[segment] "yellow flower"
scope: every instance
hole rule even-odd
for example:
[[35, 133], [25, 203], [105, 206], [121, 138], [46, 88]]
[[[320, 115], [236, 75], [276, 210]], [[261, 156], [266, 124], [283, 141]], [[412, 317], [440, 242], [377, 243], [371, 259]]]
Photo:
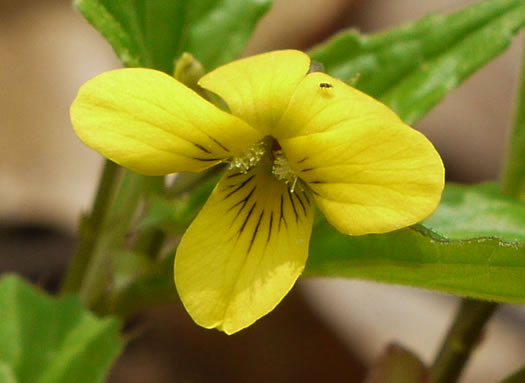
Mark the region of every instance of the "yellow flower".
[[121, 69], [101, 74], [83, 85], [71, 108], [71, 120], [78, 136], [88, 145], [112, 160], [136, 172], [148, 175], [163, 175], [176, 172], [197, 172], [226, 161], [230, 165], [199, 214], [187, 230], [179, 246], [175, 259], [175, 280], [177, 289], [188, 312], [198, 324], [207, 328], [217, 328], [229, 334], [242, 330], [273, 309], [292, 287], [306, 265], [315, 203], [334, 227], [344, 234], [359, 235], [388, 232], [414, 224], [430, 215], [438, 205], [444, 184], [444, 171], [442, 161], [432, 145], [423, 135], [406, 125], [388, 108], [374, 99], [323, 73], [309, 73], [310, 58], [300, 51], [287, 50], [267, 53], [233, 62], [218, 68], [200, 79], [200, 86], [220, 96], [232, 113], [222, 111], [168, 75], [149, 69]]

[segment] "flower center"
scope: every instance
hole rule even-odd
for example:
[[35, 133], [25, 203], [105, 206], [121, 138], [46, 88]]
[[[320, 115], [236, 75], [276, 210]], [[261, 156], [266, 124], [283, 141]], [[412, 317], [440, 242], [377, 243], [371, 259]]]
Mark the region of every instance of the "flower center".
[[229, 169], [236, 169], [242, 173], [246, 173], [259, 164], [263, 158], [266, 158], [264, 162], [275, 178], [280, 181], [284, 181], [288, 185], [290, 192], [294, 192], [298, 184], [298, 177], [289, 165], [288, 160], [278, 141], [269, 136], [261, 141], [253, 145], [239, 156], [231, 158], [225, 161], [229, 164]]
[[253, 145], [247, 150], [240, 155], [226, 160], [229, 164], [229, 169], [238, 169], [241, 173], [245, 173], [257, 165], [263, 157], [266, 151], [267, 143], [263, 140]]
[[289, 186], [290, 192], [294, 192], [298, 181], [298, 177], [290, 167], [287, 159], [283, 151], [281, 149], [272, 152], [274, 159], [272, 170], [273, 175], [279, 180], [283, 181]]
[[297, 185], [298, 177], [292, 169], [290, 168], [288, 160], [284, 152], [278, 142], [275, 140], [272, 146], [272, 156], [273, 160], [272, 173], [278, 180], [282, 180], [289, 186], [290, 192], [294, 192]]

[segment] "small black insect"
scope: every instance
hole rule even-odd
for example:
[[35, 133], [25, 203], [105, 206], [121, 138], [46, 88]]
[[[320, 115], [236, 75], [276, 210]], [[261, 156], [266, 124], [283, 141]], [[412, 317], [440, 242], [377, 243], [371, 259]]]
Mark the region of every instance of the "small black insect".
[[319, 84], [320, 88], [326, 89], [331, 88], [333, 88], [333, 85], [329, 83], [322, 82]]

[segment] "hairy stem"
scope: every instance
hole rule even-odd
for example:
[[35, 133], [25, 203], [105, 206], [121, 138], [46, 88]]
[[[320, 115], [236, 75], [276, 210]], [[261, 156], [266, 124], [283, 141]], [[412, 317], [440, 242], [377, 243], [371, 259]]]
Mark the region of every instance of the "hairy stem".
[[84, 215], [81, 219], [77, 246], [61, 288], [61, 293], [70, 293], [77, 292], [80, 288], [87, 268], [90, 263], [96, 243], [101, 233], [112, 203], [120, 182], [120, 175], [122, 168], [110, 160], [106, 160], [104, 166], [92, 210], [91, 215]]
[[108, 211], [94, 247], [89, 264], [85, 269], [85, 274], [79, 289], [79, 296], [81, 301], [88, 307], [92, 307], [103, 294], [107, 288], [111, 287], [114, 270], [113, 258], [115, 253], [125, 248], [126, 237], [133, 222], [139, 203], [149, 177], [139, 175], [128, 171], [125, 174], [116, 194], [112, 205], [105, 207]]
[[432, 383], [452, 383], [456, 382], [471, 354], [474, 348], [480, 340], [485, 325], [495, 311], [498, 306], [496, 303], [467, 299], [462, 299], [461, 304], [454, 321], [431, 368]]

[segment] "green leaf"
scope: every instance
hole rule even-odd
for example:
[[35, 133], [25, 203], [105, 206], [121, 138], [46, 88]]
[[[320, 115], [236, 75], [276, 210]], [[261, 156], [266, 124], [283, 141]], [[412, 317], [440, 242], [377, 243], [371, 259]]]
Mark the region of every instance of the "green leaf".
[[97, 318], [83, 308], [76, 297], [52, 298], [34, 289], [16, 276], [8, 275], [0, 279], [0, 371], [0, 381], [14, 382], [13, 377], [4, 379], [13, 373], [18, 383], [92, 383], [103, 382], [112, 363], [122, 348], [122, 341], [119, 337], [120, 324], [117, 320], [108, 318], [102, 319]]
[[17, 383], [16, 377], [10, 367], [5, 363], [1, 361], [0, 362], [0, 383]]
[[338, 277], [366, 279], [431, 289], [468, 297], [512, 303], [525, 303], [525, 243], [504, 241], [493, 238], [485, 238], [466, 240], [449, 240], [419, 225], [386, 234], [354, 237], [342, 235], [329, 225], [324, 219], [314, 228], [310, 250], [310, 255], [305, 272], [305, 276], [316, 277]]
[[242, 51], [259, 20], [271, 6], [271, 0], [225, 0], [221, 1], [211, 0], [192, 1], [188, 0], [140, 0], [126, 1], [104, 0], [75, 0], [74, 4], [84, 16], [109, 42], [125, 66], [142, 66], [158, 69], [171, 74], [173, 70], [174, 60], [184, 52], [191, 53], [209, 70], [237, 58]]
[[525, 201], [525, 44], [522, 54], [521, 82], [516, 104], [516, 108], [515, 119], [510, 137], [510, 144], [507, 151], [505, 164], [501, 181], [504, 192], [514, 198], [520, 199]]
[[447, 184], [440, 206], [434, 214], [424, 222], [425, 226], [450, 239], [466, 239], [478, 237], [495, 237], [507, 241], [520, 241], [525, 242], [525, 202], [516, 201], [502, 194], [499, 187], [495, 182], [469, 186], [454, 184]]
[[359, 76], [356, 86], [365, 92], [380, 99], [392, 108], [410, 125], [419, 119], [471, 74], [502, 52], [510, 43], [512, 38], [525, 24], [525, 3], [521, 0], [491, 0], [475, 4], [465, 9], [449, 15], [430, 15], [416, 22], [385, 32], [370, 36], [362, 35], [355, 31], [348, 31], [342, 33], [310, 52], [313, 59], [323, 63], [327, 72], [332, 75], [347, 81]]

